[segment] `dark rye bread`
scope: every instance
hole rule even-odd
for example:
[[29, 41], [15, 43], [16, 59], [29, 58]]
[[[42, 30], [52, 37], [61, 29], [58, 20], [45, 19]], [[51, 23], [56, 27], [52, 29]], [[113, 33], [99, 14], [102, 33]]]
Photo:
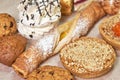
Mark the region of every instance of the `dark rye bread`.
[[113, 30], [112, 32], [112, 28], [116, 25], [116, 23], [120, 22], [120, 14], [119, 14], [105, 18], [99, 26], [99, 31], [102, 37], [110, 44], [116, 48], [120, 50], [120, 37], [119, 36], [115, 36]]
[[75, 75], [76, 75], [83, 78], [92, 78], [97, 77], [103, 75], [109, 71], [112, 67], [115, 61], [116, 57], [116, 55], [114, 49], [108, 44], [103, 40], [102, 40], [95, 38], [85, 37], [83, 37], [79, 39], [78, 40], [71, 43], [70, 43], [63, 48], [60, 53], [60, 58], [65, 68], [69, 70], [69, 71]]

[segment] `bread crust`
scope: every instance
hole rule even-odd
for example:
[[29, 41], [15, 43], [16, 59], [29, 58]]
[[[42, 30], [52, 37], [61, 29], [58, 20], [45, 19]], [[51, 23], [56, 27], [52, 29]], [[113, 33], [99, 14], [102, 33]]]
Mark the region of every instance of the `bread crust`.
[[[106, 43], [105, 41], [94, 38], [90, 38], [90, 37], [83, 37], [77, 40], [75, 42], [73, 42], [68, 45], [64, 46], [64, 48], [61, 50], [61, 52], [60, 52], [60, 59], [61, 59], [61, 61], [66, 69], [68, 69], [70, 72], [79, 77], [81, 77], [81, 78], [95, 78], [95, 77], [98, 77], [103, 75], [110, 71], [112, 68], [116, 58], [116, 55], [114, 49], [112, 48], [113, 47]], [[93, 68], [93, 70], [90, 70], [90, 68], [88, 68], [86, 66], [83, 66], [87, 64], [89, 66], [91, 63], [88, 64], [87, 63], [82, 63], [82, 61], [84, 62], [84, 58], [83, 58], [84, 56], [82, 56], [85, 53], [83, 52], [83, 54], [82, 53], [79, 53], [79, 51], [76, 52], [74, 51], [70, 53], [73, 55], [73, 56], [69, 56], [70, 54], [69, 54], [69, 51], [71, 49], [73, 50], [72, 48], [74, 48], [74, 46], [79, 45], [79, 46], [82, 46], [82, 45], [79, 45], [79, 43], [76, 42], [83, 39], [84, 42], [86, 40], [88, 39], [88, 40], [91, 40], [91, 41], [97, 41], [99, 44], [105, 44], [105, 45], [109, 46], [110, 49], [111, 49], [112, 52], [112, 54], [108, 54], [108, 56], [111, 56], [111, 59], [110, 60], [108, 60], [108, 62], [104, 63], [104, 65], [103, 66], [99, 66], [98, 70], [94, 70], [94, 67], [91, 66]], [[77, 59], [79, 55], [79, 58], [81, 57], [81, 59], [80, 59], [81, 60], [80, 62], [76, 60], [74, 61], [73, 57], [75, 54]], [[99, 57], [98, 54], [97, 57], [96, 56], [92, 56], [93, 59], [95, 57], [95, 59], [97, 59], [97, 57]], [[88, 59], [88, 60], [91, 60], [89, 59], [92, 54], [85, 59], [86, 60]], [[73, 44], [74, 46], [71, 47], [68, 47], [71, 46]], [[106, 53], [103, 54], [102, 52], [101, 54], [105, 55]], [[99, 68], [104, 67], [102, 69]], [[79, 53], [77, 56], [77, 53]], [[105, 57], [107, 59], [107, 56]], [[91, 64], [94, 65], [94, 63]], [[79, 48], [81, 49], [82, 47]], [[83, 45], [85, 45], [84, 43]], [[78, 46], [76, 48], [78, 48]], [[81, 60], [82, 58], [83, 60]], [[88, 53], [90, 54], [89, 52]], [[88, 43], [88, 44], [90, 44]], [[71, 48], [69, 49], [69, 48]], [[91, 50], [93, 50], [91, 49]], [[103, 61], [104, 62], [104, 60]], [[86, 50], [86, 49], [85, 49]], [[67, 52], [68, 52], [68, 53]], [[72, 54], [73, 53], [73, 54]], [[100, 54], [100, 53], [99, 53]], [[87, 56], [87, 55], [86, 55]], [[66, 56], [67, 56], [67, 57]], [[69, 57], [68, 57], [69, 56]], [[79, 60], [79, 59], [78, 59]], [[89, 61], [88, 62], [89, 62]], [[97, 64], [97, 63], [96, 63]]]
[[[99, 31], [104, 40], [104, 39], [110, 44], [114, 47], [120, 50], [120, 37], [118, 37], [119, 38], [119, 40], [115, 39], [116, 36], [115, 35], [111, 36], [112, 34], [111, 35], [107, 35], [107, 33], [109, 33], [112, 32], [112, 30], [109, 30], [109, 31], [108, 30], [106, 34], [104, 30], [107, 28], [104, 26], [111, 27], [114, 26], [117, 22], [120, 22], [120, 15], [119, 14], [109, 17], [103, 20], [102, 23], [100, 24], [100, 26], [99, 26]], [[111, 24], [109, 24], [110, 22]], [[113, 22], [112, 21], [113, 21]], [[112, 23], [111, 22], [112, 22]]]

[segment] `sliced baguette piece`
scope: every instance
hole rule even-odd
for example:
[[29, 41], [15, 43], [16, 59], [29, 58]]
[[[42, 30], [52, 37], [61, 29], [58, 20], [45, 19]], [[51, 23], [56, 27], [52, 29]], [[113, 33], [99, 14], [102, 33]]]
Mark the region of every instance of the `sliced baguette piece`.
[[120, 50], [120, 37], [114, 35], [114, 31], [113, 33], [112, 29], [114, 25], [115, 27], [116, 23], [120, 22], [120, 14], [119, 14], [112, 16], [108, 17], [102, 21], [102, 22], [99, 27], [99, 31], [102, 37], [110, 44], [116, 48]]
[[61, 6], [61, 11], [62, 15], [70, 15], [73, 11], [73, 0], [60, 0]]
[[65, 68], [69, 70], [70, 72], [79, 77], [84, 78], [92, 78], [104, 75], [105, 74], [111, 70], [115, 61], [116, 57], [115, 51], [114, 50], [111, 45], [108, 44], [103, 40], [95, 38], [85, 37], [83, 37], [75, 41], [68, 44], [69, 45], [64, 46], [60, 52], [60, 58]]

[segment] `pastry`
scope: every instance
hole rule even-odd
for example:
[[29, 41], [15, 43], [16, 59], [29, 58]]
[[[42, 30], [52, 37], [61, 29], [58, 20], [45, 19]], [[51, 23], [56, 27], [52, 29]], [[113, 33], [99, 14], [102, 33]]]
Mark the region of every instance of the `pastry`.
[[[94, 23], [104, 16], [105, 14], [99, 3], [95, 2], [94, 2], [88, 7], [86, 7], [86, 9], [78, 13], [75, 17], [75, 18], [68, 22], [64, 24], [54, 28], [48, 33], [44, 33], [44, 35], [40, 37], [36, 41], [36, 43], [32, 45], [16, 59], [15, 63], [12, 65], [16, 72], [19, 73], [25, 78], [27, 77], [29, 73], [30, 73], [35, 69], [39, 66], [38, 65], [50, 57], [58, 53], [63, 46], [69, 43], [69, 42], [74, 40], [78, 38], [82, 35], [85, 35], [92, 26], [93, 28]], [[83, 24], [84, 22], [84, 26]]]
[[6, 13], [0, 13], [0, 37], [1, 37], [13, 34], [17, 32], [16, 22], [14, 18], [10, 15]]
[[25, 49], [27, 41], [25, 38], [18, 34], [14, 34], [14, 35], [7, 36], [0, 38], [0, 63], [2, 63], [6, 65], [11, 66], [12, 64], [16, 59]]
[[65, 45], [65, 46], [60, 52], [60, 58], [65, 68], [69, 70], [69, 71], [75, 75], [76, 75], [83, 78], [92, 78], [104, 75], [105, 74], [110, 71], [113, 66], [114, 62], [115, 62], [116, 56], [115, 52], [111, 45], [107, 44], [104, 40], [102, 40], [95, 38], [85, 37], [83, 37], [75, 41], [70, 43], [71, 44]]
[[103, 9], [99, 3], [99, 2], [94, 1], [92, 2], [91, 3], [91, 4], [85, 8], [79, 11], [75, 16], [76, 17], [71, 20], [61, 25], [57, 28], [61, 37], [61, 38], [57, 46], [54, 51], [54, 53], [58, 53], [62, 47], [66, 44], [67, 44], [71, 41], [75, 40], [81, 36], [86, 35], [89, 30], [94, 26], [94, 24], [104, 16], [105, 16], [105, 11], [104, 13]]
[[30, 73], [39, 66], [40, 62], [41, 63], [50, 57], [56, 54], [54, 53], [53, 52], [53, 51], [58, 43], [59, 39], [59, 35], [57, 30], [58, 29], [54, 30], [42, 37], [40, 39], [36, 41], [36, 43], [32, 45], [24, 52], [17, 58], [15, 62], [12, 66], [18, 74], [20, 74], [22, 77], [27, 78], [28, 74]]
[[116, 15], [108, 17], [102, 21], [102, 22], [99, 26], [99, 31], [102, 37], [110, 44], [116, 48], [120, 50], [120, 14], [116, 14]]
[[[20, 19], [18, 25], [18, 30], [20, 33], [21, 34], [27, 38], [30, 39], [38, 39], [39, 37], [45, 35], [43, 34], [48, 32], [49, 34], [49, 31], [57, 26], [56, 24], [58, 23], [60, 18], [61, 18], [61, 12], [60, 1], [58, 0], [22, 0], [19, 5], [18, 7], [19, 13], [19, 17]], [[28, 35], [32, 35], [34, 37], [32, 37]]]
[[35, 70], [28, 76], [27, 80], [75, 80], [73, 76], [72, 76], [70, 72], [62, 68], [55, 66], [45, 65], [47, 66], [44, 66], [40, 67]]
[[68, 15], [72, 14], [73, 10], [73, 0], [60, 0], [61, 6], [61, 11], [62, 15]]

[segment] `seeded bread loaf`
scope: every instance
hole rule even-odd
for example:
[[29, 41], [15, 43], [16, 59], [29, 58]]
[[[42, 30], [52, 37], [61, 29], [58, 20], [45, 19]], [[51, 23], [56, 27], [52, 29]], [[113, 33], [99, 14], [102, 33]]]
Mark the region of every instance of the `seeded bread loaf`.
[[[110, 44], [116, 48], [120, 49], [120, 36], [116, 36], [112, 29], [119, 21], [120, 23], [120, 14], [116, 14], [118, 15], [115, 15], [105, 19], [106, 20], [103, 20], [99, 27], [99, 29], [100, 33], [105, 40]], [[120, 30], [120, 24], [118, 29]]]
[[95, 38], [83, 37], [79, 39], [78, 40], [67, 45], [61, 50], [60, 55], [61, 60], [65, 68], [69, 70], [72, 73], [80, 77], [85, 78], [91, 78], [100, 76], [108, 72], [112, 67], [115, 61], [116, 57], [116, 55], [114, 49], [108, 44], [103, 40], [102, 40]]

